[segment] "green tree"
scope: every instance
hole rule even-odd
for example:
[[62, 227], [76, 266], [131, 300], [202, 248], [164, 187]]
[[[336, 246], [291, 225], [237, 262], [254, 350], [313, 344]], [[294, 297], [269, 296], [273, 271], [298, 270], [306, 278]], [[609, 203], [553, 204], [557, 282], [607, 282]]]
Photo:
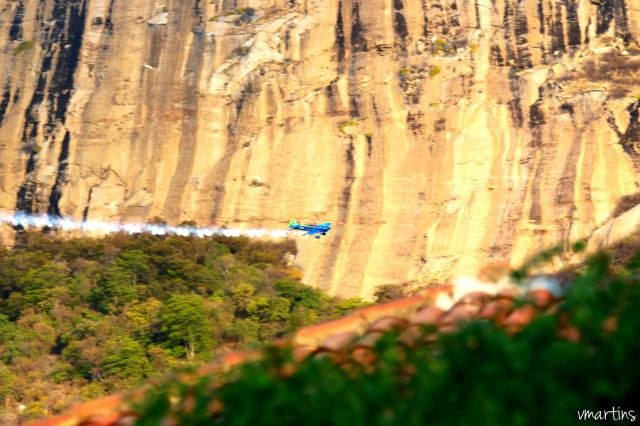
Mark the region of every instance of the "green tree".
[[27, 306], [33, 307], [37, 310], [49, 309], [53, 301], [63, 295], [70, 281], [66, 265], [59, 263], [50, 261], [39, 267], [28, 270], [19, 280], [17, 290], [24, 294], [22, 310]]
[[310, 287], [298, 282], [288, 279], [283, 279], [275, 283], [274, 286], [279, 295], [290, 300], [294, 306], [303, 306], [312, 309], [317, 309], [322, 303], [322, 293]]
[[152, 326], [156, 320], [157, 321], [162, 304], [161, 302], [154, 298], [150, 298], [144, 301], [134, 304], [129, 307], [125, 313], [125, 316], [129, 321], [131, 325], [131, 332], [138, 340], [145, 341], [149, 341], [152, 333]]
[[343, 300], [336, 303], [336, 309], [341, 316], [353, 310], [368, 306], [370, 303], [356, 297], [357, 298], [352, 298]]
[[214, 342], [211, 333], [212, 325], [207, 313], [202, 297], [194, 294], [188, 295], [174, 295], [163, 306], [160, 313], [161, 330], [165, 336], [166, 345], [177, 355], [186, 355], [187, 359], [192, 360], [197, 352], [201, 352], [210, 348]]
[[91, 292], [90, 299], [94, 307], [100, 311], [106, 313], [111, 313], [118, 312], [121, 308], [135, 300], [136, 296], [135, 282], [133, 274], [118, 267], [111, 267], [102, 271], [97, 280], [96, 286]]
[[121, 252], [115, 262], [115, 265], [133, 274], [137, 282], [142, 282], [149, 283], [153, 277], [153, 273], [152, 269], [150, 256], [141, 250], [136, 249], [134, 250], [126, 250]]
[[64, 348], [61, 354], [62, 359], [68, 363], [71, 367], [71, 371], [68, 373], [72, 376], [80, 377], [89, 379], [93, 376], [94, 365], [91, 358], [87, 353], [86, 348], [83, 347], [83, 342], [74, 341]]
[[236, 308], [236, 312], [240, 314], [247, 311], [248, 304], [251, 302], [255, 293], [255, 287], [247, 283], [242, 282], [235, 285], [231, 288], [231, 298]]
[[246, 319], [238, 319], [228, 326], [225, 332], [225, 336], [229, 339], [235, 340], [243, 344], [247, 344], [257, 342], [260, 330], [260, 324], [252, 319], [248, 318]]
[[141, 344], [138, 342], [128, 337], [123, 337], [107, 345], [102, 363], [102, 371], [105, 377], [115, 377], [127, 383], [134, 383], [148, 376], [151, 372], [151, 365]]
[[291, 300], [281, 297], [277, 297], [269, 298], [265, 296], [259, 296], [247, 304], [247, 312], [253, 317], [262, 322], [286, 322], [290, 316]]

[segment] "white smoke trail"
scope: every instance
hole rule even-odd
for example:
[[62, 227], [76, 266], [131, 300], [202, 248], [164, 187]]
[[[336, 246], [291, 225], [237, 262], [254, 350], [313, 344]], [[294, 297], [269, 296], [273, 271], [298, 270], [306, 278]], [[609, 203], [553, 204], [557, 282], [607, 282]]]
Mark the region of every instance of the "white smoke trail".
[[130, 234], [148, 233], [155, 235], [168, 235], [193, 236], [202, 238], [217, 235], [233, 237], [243, 236], [251, 238], [284, 238], [288, 236], [288, 230], [244, 229], [237, 229], [214, 227], [173, 226], [160, 224], [133, 223], [91, 221], [77, 221], [67, 217], [56, 217], [45, 214], [29, 214], [22, 212], [11, 214], [0, 214], [0, 224], [7, 224], [13, 226], [21, 226], [25, 228], [49, 228], [67, 231], [78, 231], [97, 234], [105, 234], [123, 232]]

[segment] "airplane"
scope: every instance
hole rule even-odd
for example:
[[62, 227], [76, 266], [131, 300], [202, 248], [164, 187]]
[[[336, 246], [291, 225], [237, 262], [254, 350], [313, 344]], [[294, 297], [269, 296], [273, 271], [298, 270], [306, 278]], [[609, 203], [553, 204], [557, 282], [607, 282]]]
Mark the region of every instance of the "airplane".
[[331, 222], [326, 222], [318, 224], [306, 225], [302, 225], [298, 223], [295, 219], [291, 219], [289, 225], [289, 230], [297, 230], [308, 231], [304, 235], [315, 235], [315, 239], [320, 239], [322, 235], [326, 235], [331, 229]]

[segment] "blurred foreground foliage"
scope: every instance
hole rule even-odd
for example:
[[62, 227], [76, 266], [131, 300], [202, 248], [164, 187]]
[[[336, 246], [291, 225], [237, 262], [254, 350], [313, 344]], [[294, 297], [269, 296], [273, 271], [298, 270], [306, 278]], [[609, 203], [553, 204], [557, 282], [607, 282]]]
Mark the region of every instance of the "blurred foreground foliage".
[[[179, 367], [199, 365], [223, 352], [274, 339], [299, 327], [344, 314], [348, 310], [362, 305], [362, 301], [332, 299], [300, 282], [301, 271], [287, 264], [285, 258], [296, 253], [294, 241], [267, 242], [238, 238], [215, 237], [206, 239], [189, 237], [115, 234], [101, 239], [81, 238], [62, 240], [36, 232], [23, 234], [23, 244], [11, 250], [0, 249], [0, 425], [58, 412], [86, 398], [93, 398], [135, 385]], [[25, 407], [19, 416], [16, 411], [19, 403]]]
[[[635, 410], [634, 415], [640, 417], [637, 397], [640, 393], [640, 338], [640, 257], [634, 256], [623, 266], [613, 266], [605, 254], [592, 257], [580, 270], [573, 273], [570, 289], [555, 311], [540, 316], [514, 336], [489, 321], [469, 322], [454, 333], [440, 334], [433, 328], [424, 328], [424, 337], [436, 333], [436, 343], [409, 345], [394, 332], [386, 334], [376, 343], [374, 359], [368, 364], [357, 363], [347, 355], [339, 366], [327, 358], [308, 358], [296, 365], [288, 349], [271, 348], [261, 361], [246, 364], [222, 377], [203, 377], [193, 384], [174, 380], [155, 387], [137, 407], [140, 417], [137, 425], [154, 426], [169, 418], [169, 424], [194, 425], [369, 425], [503, 425], [576, 424], [578, 410]], [[572, 342], [558, 335], [559, 326], [568, 324], [578, 329], [581, 338]], [[558, 253], [552, 249], [534, 259], [533, 263], [547, 261]], [[526, 279], [529, 264], [514, 275]]]

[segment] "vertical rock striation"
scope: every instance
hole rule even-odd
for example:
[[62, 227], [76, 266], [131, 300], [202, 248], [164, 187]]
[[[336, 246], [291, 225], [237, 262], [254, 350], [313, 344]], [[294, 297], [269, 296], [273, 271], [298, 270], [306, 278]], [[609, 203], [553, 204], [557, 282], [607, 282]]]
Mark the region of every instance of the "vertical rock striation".
[[505, 260], [517, 263], [540, 247], [587, 236], [608, 219], [622, 197], [636, 193], [640, 152], [640, 33], [640, 6], [629, 0], [272, 0], [129, 0], [20, 0], [0, 2], [0, 165], [0, 208], [68, 215], [78, 218], [143, 220], [157, 215], [173, 223], [191, 219], [201, 224], [283, 227], [289, 218], [333, 221], [335, 230], [326, 240], [301, 241], [298, 261], [305, 269], [308, 282], [338, 295], [371, 297], [377, 285], [407, 281], [426, 282], [470, 272], [486, 261]]

